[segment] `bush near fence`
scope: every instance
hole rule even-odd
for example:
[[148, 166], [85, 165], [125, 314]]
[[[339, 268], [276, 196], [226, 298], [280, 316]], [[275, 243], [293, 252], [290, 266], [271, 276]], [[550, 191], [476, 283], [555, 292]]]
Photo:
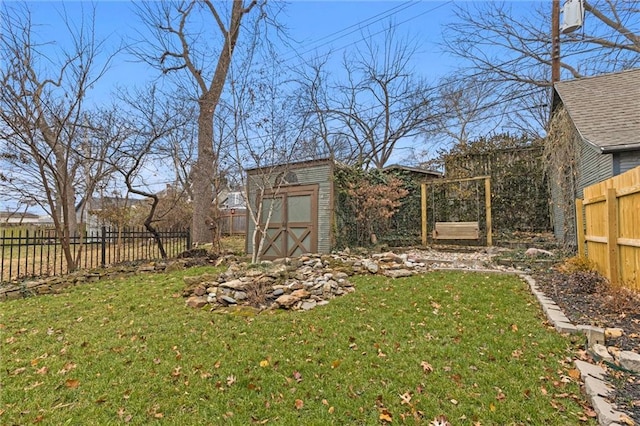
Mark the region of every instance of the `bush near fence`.
[[[50, 229], [22, 229], [2, 228], [0, 232], [0, 254], [2, 261], [0, 268], [0, 283], [10, 282], [32, 277], [63, 275], [70, 272], [58, 236]], [[125, 262], [145, 261], [160, 259], [161, 256], [152, 234], [144, 229], [117, 229], [105, 227], [98, 231], [90, 232], [71, 238], [71, 248], [76, 258], [76, 269], [88, 269], [104, 267]], [[189, 229], [163, 231], [159, 233], [168, 257], [173, 257], [190, 248]]]

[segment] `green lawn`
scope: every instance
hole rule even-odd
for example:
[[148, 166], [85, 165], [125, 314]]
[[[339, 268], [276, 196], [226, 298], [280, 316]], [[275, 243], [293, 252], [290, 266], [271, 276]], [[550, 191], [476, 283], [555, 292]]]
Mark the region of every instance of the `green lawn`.
[[159, 423], [180, 425], [225, 424], [343, 425], [352, 424], [429, 424], [436, 416], [445, 415], [453, 425], [560, 424], [584, 424], [583, 401], [571, 362], [576, 346], [545, 325], [541, 312], [524, 283], [512, 276], [434, 272], [423, 276], [392, 280], [382, 277], [355, 277], [356, 292], [308, 312], [276, 312], [250, 316], [243, 314], [221, 314], [187, 308], [179, 294], [183, 286], [182, 277], [212, 270], [201, 268], [170, 275], [147, 275], [71, 288], [67, 293], [2, 303], [0, 307], [0, 341], [2, 349], [0, 424], [102, 425]]

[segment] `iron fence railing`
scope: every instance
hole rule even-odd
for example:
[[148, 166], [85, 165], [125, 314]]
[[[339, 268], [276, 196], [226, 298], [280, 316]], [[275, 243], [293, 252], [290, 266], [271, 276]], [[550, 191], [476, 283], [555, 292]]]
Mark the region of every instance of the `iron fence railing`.
[[[0, 254], [2, 261], [0, 268], [0, 282], [9, 282], [31, 277], [63, 275], [70, 271], [60, 240], [54, 229], [44, 229], [5, 228], [0, 230]], [[145, 229], [119, 229], [103, 227], [99, 230], [89, 232], [70, 238], [70, 246], [75, 262], [75, 269], [86, 269], [101, 268], [125, 262], [161, 259], [161, 255], [153, 235]], [[168, 257], [174, 257], [191, 247], [189, 229], [163, 230], [158, 232]]]

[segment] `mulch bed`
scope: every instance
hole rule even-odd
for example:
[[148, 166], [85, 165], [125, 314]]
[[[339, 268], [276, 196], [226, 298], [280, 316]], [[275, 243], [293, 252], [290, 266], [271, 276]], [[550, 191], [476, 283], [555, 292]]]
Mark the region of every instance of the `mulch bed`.
[[[604, 328], [620, 328], [624, 330], [623, 337], [607, 340], [606, 345], [640, 353], [640, 299], [638, 295], [622, 289], [613, 289], [603, 280], [594, 273], [563, 273], [554, 268], [532, 273], [541, 291], [556, 302], [574, 324], [592, 325]], [[628, 413], [636, 423], [640, 425], [640, 375], [630, 373], [607, 366], [611, 384], [616, 388], [610, 398], [618, 410]]]

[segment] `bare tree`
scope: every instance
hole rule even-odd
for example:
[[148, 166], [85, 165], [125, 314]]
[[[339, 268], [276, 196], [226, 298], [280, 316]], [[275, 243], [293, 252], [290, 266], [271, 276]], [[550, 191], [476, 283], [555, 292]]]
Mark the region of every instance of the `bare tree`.
[[260, 44], [256, 41], [250, 45], [254, 47], [242, 53], [242, 61], [231, 68], [230, 102], [224, 106], [222, 115], [227, 119], [219, 122], [220, 127], [219, 134], [224, 137], [220, 142], [220, 147], [229, 154], [222, 159], [229, 183], [236, 187], [251, 188], [251, 192], [245, 192], [248, 220], [252, 222], [253, 232], [250, 236], [251, 258], [254, 263], [259, 261], [264, 251], [270, 225], [275, 211], [280, 208], [278, 201], [283, 187], [295, 183], [286, 180], [293, 162], [318, 158], [315, 151], [309, 149], [303, 136], [307, 127], [306, 121], [307, 115], [298, 108], [296, 92], [291, 90], [291, 79], [269, 40]]
[[155, 222], [159, 220], [157, 212], [161, 200], [149, 180], [149, 170], [167, 166], [165, 152], [162, 148], [173, 133], [183, 129], [190, 118], [178, 112], [184, 109], [180, 102], [161, 96], [154, 85], [146, 89], [120, 93], [118, 108], [105, 111], [102, 130], [104, 140], [111, 140], [112, 151], [105, 161], [117, 171], [127, 189], [128, 195], [133, 194], [147, 198], [151, 203], [144, 221], [144, 226], [153, 237], [162, 257], [166, 259], [166, 253]]
[[343, 63], [345, 78], [334, 82], [330, 81], [325, 61], [319, 61], [311, 65], [301, 79], [307, 113], [314, 118], [314, 137], [322, 141], [330, 154], [340, 154], [346, 162], [381, 168], [387, 164], [399, 141], [419, 137], [432, 125], [436, 114], [433, 99], [433, 91], [424, 80], [417, 77], [411, 63], [418, 47], [414, 41], [396, 37], [393, 25], [389, 25], [382, 42], [378, 44], [371, 36], [365, 38], [363, 48], [344, 56]]
[[[547, 88], [551, 86], [551, 65], [552, 59], [551, 44], [551, 1], [531, 3], [526, 10], [521, 3], [507, 2], [478, 2], [461, 3], [456, 9], [457, 20], [446, 26], [443, 37], [444, 50], [464, 60], [464, 67], [458, 74], [461, 80], [476, 77], [492, 84], [503, 99], [493, 111], [499, 115], [501, 110], [519, 113], [508, 118], [520, 123], [533, 120], [545, 128], [548, 117], [548, 93]], [[636, 67], [640, 62], [639, 0], [583, 0], [586, 13], [584, 26], [581, 30], [561, 36], [560, 66], [564, 77], [575, 78]]]
[[69, 270], [75, 269], [77, 263], [69, 240], [77, 233], [77, 219], [76, 212], [96, 184], [108, 171], [89, 162], [87, 152], [98, 148], [91, 146], [84, 105], [87, 93], [92, 86], [106, 71], [112, 56], [99, 64], [97, 58], [104, 46], [94, 36], [95, 9], [80, 22], [73, 24], [62, 14], [70, 41], [68, 47], [56, 46], [49, 41], [39, 39], [30, 11], [26, 5], [5, 3], [0, 10], [1, 37], [0, 42], [0, 79], [2, 86], [0, 92], [0, 138], [3, 142], [1, 155], [5, 167], [0, 176], [0, 184], [6, 194], [15, 194], [23, 200], [30, 200], [38, 204], [50, 214], [60, 237], [63, 252]]
[[232, 0], [230, 10], [222, 11], [220, 5], [208, 0], [184, 0], [141, 3], [138, 7], [139, 15], [151, 33], [151, 41], [136, 51], [138, 57], [158, 69], [164, 74], [178, 73], [187, 78], [181, 82], [183, 88], [197, 93], [198, 115], [197, 121], [198, 131], [197, 157], [192, 170], [193, 217], [192, 224], [192, 238], [195, 243], [212, 241], [213, 236], [210, 230], [211, 220], [210, 215], [214, 195], [212, 177], [216, 175], [215, 169], [217, 156], [213, 148], [214, 130], [213, 121], [215, 112], [221, 97], [234, 52], [237, 46], [243, 21], [257, 4], [257, 0]]

